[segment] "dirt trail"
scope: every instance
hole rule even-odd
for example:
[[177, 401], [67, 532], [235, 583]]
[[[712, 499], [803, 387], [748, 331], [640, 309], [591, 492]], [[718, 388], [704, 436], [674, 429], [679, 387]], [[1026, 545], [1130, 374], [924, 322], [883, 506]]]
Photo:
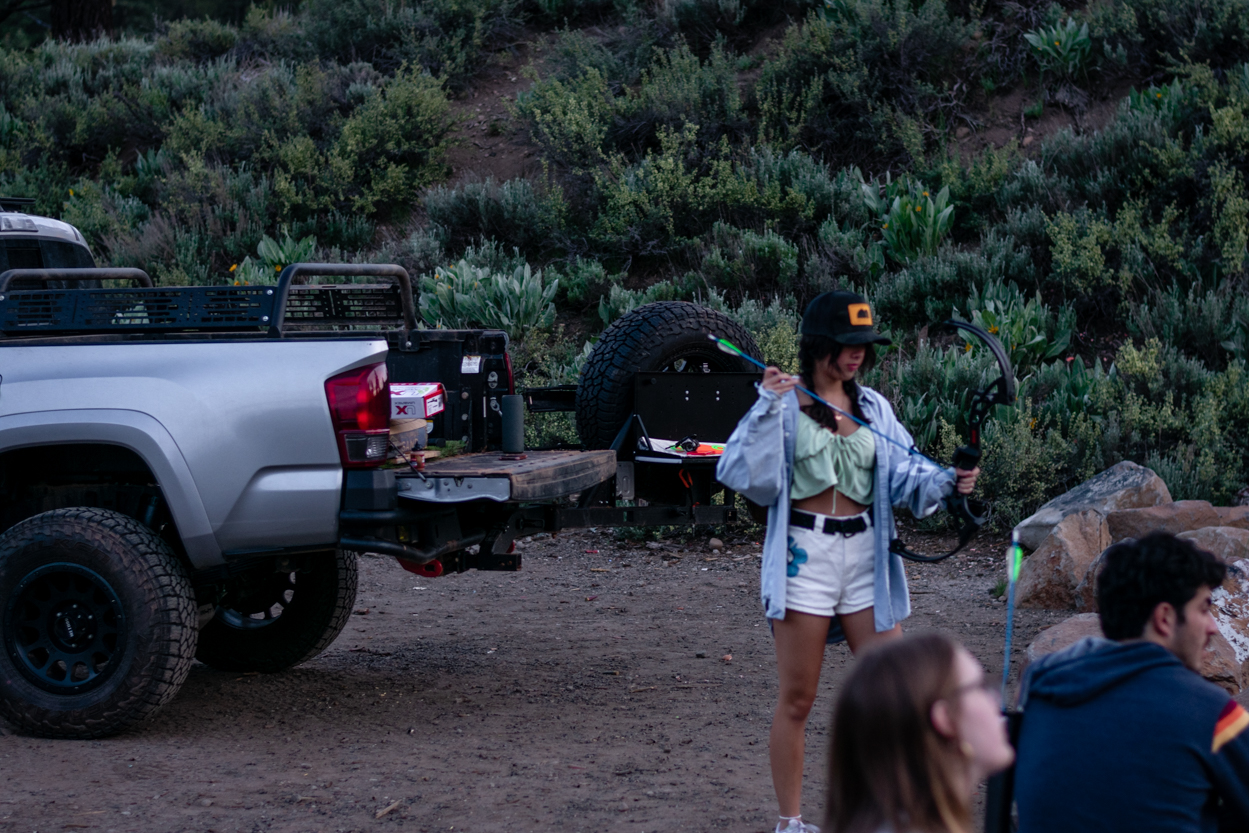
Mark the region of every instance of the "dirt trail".
[[[405, 573], [389, 558], [363, 558], [358, 613], [328, 652], [299, 669], [267, 676], [220, 673], [197, 664], [177, 700], [150, 727], [100, 742], [47, 741], [8, 734], [0, 738], [0, 831], [63, 830], [138, 831], [552, 831], [770, 830], [775, 818], [765, 744], [775, 688], [771, 640], [758, 601], [758, 546], [743, 541], [713, 560], [701, 543], [695, 552], [670, 541], [659, 550], [588, 531], [524, 544], [525, 566], [521, 573], [470, 573], [430, 580]], [[910, 567], [915, 611], [908, 629], [944, 628], [964, 641], [993, 674], [1000, 674], [1004, 606], [988, 594], [1001, 572], [998, 543], [984, 541], [972, 552], [935, 567]], [[820, 814], [828, 709], [851, 658], [841, 646], [828, 649], [822, 689], [809, 730], [807, 814]], [[1023, 610], [1016, 621], [1017, 647], [1064, 614]]]

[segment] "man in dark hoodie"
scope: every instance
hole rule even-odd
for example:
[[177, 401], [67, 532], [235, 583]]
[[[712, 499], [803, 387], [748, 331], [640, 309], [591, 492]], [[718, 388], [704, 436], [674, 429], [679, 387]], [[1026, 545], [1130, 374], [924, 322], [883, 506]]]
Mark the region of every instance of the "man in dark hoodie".
[[1212, 592], [1222, 584], [1227, 568], [1212, 555], [1168, 534], [1155, 532], [1139, 540], [1120, 543], [1107, 549], [1097, 581], [1097, 598], [1104, 639], [1089, 638], [1039, 660], [1026, 673], [1019, 701], [1024, 713], [1019, 739], [1015, 787], [1020, 833], [1105, 833], [1111, 831], [1186, 833], [1249, 829], [1249, 714], [1223, 691], [1196, 674], [1204, 648], [1217, 629], [1211, 612]]

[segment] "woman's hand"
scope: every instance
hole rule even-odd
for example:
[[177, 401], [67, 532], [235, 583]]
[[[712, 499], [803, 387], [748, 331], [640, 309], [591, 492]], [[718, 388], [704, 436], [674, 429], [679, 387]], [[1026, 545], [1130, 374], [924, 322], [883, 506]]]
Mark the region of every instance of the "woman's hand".
[[763, 388], [781, 396], [793, 389], [800, 381], [799, 377], [786, 374], [774, 366], [769, 366], [764, 373], [762, 383]]
[[967, 495], [973, 491], [977, 478], [981, 471], [979, 466], [972, 470], [955, 469], [956, 479], [956, 489], [958, 494]]

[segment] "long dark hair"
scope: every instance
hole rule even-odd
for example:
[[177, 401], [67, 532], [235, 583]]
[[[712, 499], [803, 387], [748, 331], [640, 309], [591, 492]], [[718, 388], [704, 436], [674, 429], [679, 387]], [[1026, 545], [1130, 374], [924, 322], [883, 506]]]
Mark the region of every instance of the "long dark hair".
[[[815, 366], [829, 356], [835, 362], [847, 346], [827, 336], [813, 335], [803, 335], [800, 340], [798, 353], [799, 373], [806, 388], [814, 390], [814, 378]], [[803, 408], [804, 412], [818, 423], [834, 432], [837, 430], [834, 412], [817, 401]], [[864, 415], [859, 401], [860, 393], [857, 380], [853, 379], [844, 383], [844, 388], [850, 399], [853, 416], [865, 422], [870, 422]], [[865, 344], [866, 350], [864, 360], [860, 370], [869, 370], [874, 366], [876, 358], [874, 344]]]
[[932, 706], [944, 699], [956, 710], [958, 686], [955, 664], [958, 642], [942, 633], [912, 635], [874, 647], [857, 660], [834, 708], [829, 762], [828, 833], [874, 833], [882, 829], [920, 833], [965, 833], [970, 830], [970, 806], [959, 781], [967, 775], [968, 761], [959, 748], [958, 740], [939, 735], [931, 721]]

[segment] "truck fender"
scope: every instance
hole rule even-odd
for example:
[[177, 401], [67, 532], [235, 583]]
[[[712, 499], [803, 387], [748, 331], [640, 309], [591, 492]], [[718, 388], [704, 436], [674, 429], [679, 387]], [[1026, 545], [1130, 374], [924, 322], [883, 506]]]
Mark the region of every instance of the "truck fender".
[[117, 445], [133, 451], [145, 462], [156, 478], [181, 537], [187, 555], [194, 569], [201, 569], [225, 563], [185, 458], [167, 429], [156, 419], [141, 412], [118, 409], [83, 409], [21, 413], [0, 417], [0, 450], [11, 450], [24, 447], [50, 446], [74, 443], [100, 443]]

